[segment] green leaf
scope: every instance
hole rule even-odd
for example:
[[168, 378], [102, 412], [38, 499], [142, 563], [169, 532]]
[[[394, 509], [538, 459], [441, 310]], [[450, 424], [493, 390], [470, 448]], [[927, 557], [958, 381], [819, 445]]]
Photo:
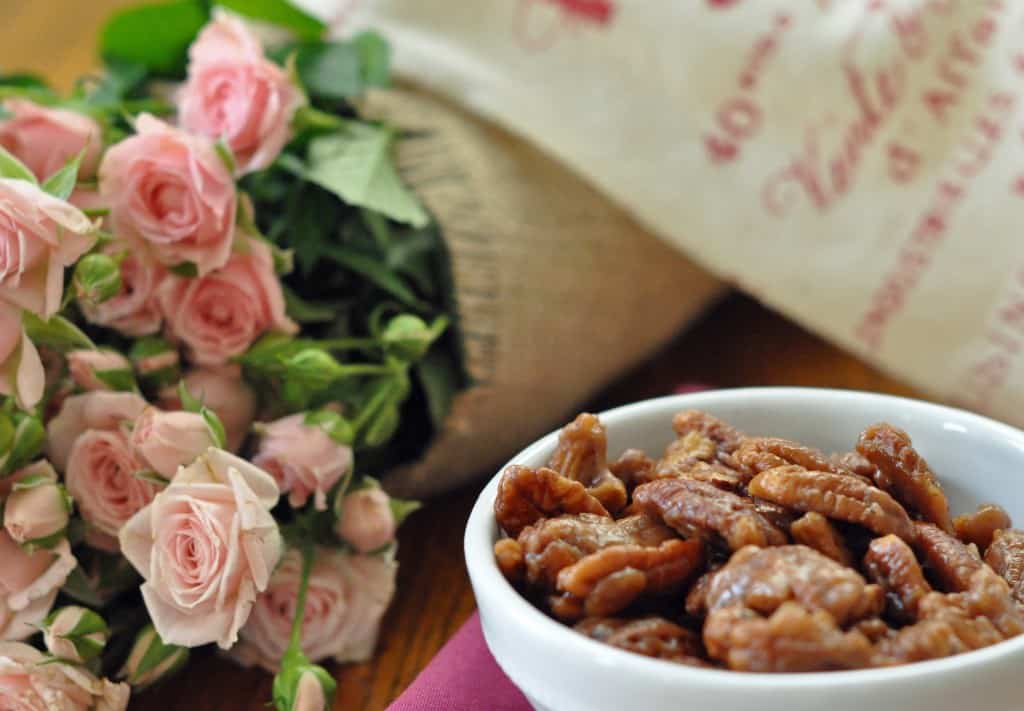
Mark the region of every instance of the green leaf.
[[85, 153], [85, 148], [75, 156], [67, 161], [62, 168], [48, 177], [41, 185], [42, 189], [49, 194], [62, 200], [68, 200], [76, 185], [78, 172], [81, 161]]
[[373, 283], [390, 293], [408, 306], [423, 310], [429, 310], [430, 306], [419, 299], [403, 281], [383, 263], [363, 253], [340, 246], [327, 245], [322, 247], [322, 256], [360, 274]]
[[389, 129], [359, 122], [349, 122], [345, 130], [314, 138], [309, 145], [305, 178], [332, 192], [350, 204], [375, 210], [396, 221], [421, 227], [427, 224], [429, 217], [413, 193], [403, 185], [395, 168], [392, 153], [393, 132]]
[[227, 169], [229, 173], [234, 174], [237, 169], [237, 163], [233, 152], [230, 146], [223, 140], [217, 140], [214, 145], [215, 150], [218, 156]]
[[227, 441], [225, 427], [214, 411], [206, 407], [202, 407], [199, 413], [205, 422], [215, 446], [220, 449], [225, 449]]
[[396, 525], [400, 526], [409, 515], [423, 506], [419, 501], [390, 498], [389, 503]]
[[326, 28], [321, 21], [305, 12], [286, 0], [217, 0], [216, 4], [251, 18], [284, 27], [290, 30], [302, 39], [315, 39], [320, 37]]
[[45, 345], [61, 352], [78, 348], [96, 349], [95, 345], [86, 334], [71, 322], [59, 314], [52, 317], [45, 322], [33, 313], [25, 311], [22, 317], [22, 322], [30, 339], [37, 345]]
[[16, 72], [14, 73], [6, 73], [0, 74], [0, 86], [4, 86], [33, 89], [50, 90], [44, 78], [38, 75], [27, 73]]
[[34, 184], [39, 185], [35, 176], [22, 162], [2, 146], [0, 146], [0, 178], [9, 178], [29, 181]]
[[209, 19], [208, 4], [200, 0], [174, 0], [166, 3], [130, 7], [113, 14], [100, 33], [100, 53], [105, 62], [117, 61], [137, 63], [151, 73], [172, 78], [184, 77], [188, 47]]
[[12, 491], [23, 491], [41, 486], [55, 483], [53, 478], [44, 474], [36, 474], [28, 476], [24, 476], [14, 483], [12, 487]]
[[136, 390], [136, 384], [133, 372], [128, 369], [111, 369], [109, 370], [97, 370], [94, 374], [100, 381], [115, 391], [121, 391], [128, 392]]
[[168, 480], [162, 477], [154, 470], [150, 470], [140, 470], [132, 473], [132, 476], [137, 479], [154, 485], [160, 487], [164, 487], [169, 484]]
[[329, 323], [335, 320], [337, 310], [332, 304], [309, 301], [305, 300], [286, 285], [282, 284], [286, 307], [287, 316], [301, 323]]
[[[298, 46], [295, 53], [295, 64], [300, 80], [307, 92], [314, 96], [326, 99], [337, 100], [351, 98], [362, 94], [364, 86], [359, 52], [356, 46], [349, 42], [324, 42]], [[309, 124], [308, 116], [302, 123]]]
[[369, 30], [358, 33], [352, 39], [360, 58], [362, 80], [368, 86], [387, 87], [390, 83], [390, 63], [391, 59], [389, 43], [377, 32]]
[[140, 86], [147, 76], [147, 68], [142, 64], [137, 62], [122, 60], [111, 56], [105, 63], [104, 74], [91, 88], [86, 97], [87, 104], [98, 106], [108, 106], [115, 105]]
[[421, 361], [414, 366], [414, 372], [420, 382], [426, 398], [429, 415], [436, 431], [440, 429], [448, 415], [455, 394], [459, 389], [459, 372], [452, 356], [438, 348], [432, 348]]
[[202, 401], [191, 394], [183, 379], [178, 384], [178, 395], [181, 402], [182, 409], [188, 412], [196, 413], [201, 411], [203, 407]]

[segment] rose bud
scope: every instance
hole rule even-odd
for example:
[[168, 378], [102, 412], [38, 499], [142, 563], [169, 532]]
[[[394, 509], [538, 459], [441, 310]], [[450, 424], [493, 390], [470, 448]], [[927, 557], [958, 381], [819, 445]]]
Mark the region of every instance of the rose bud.
[[[257, 410], [257, 397], [252, 388], [242, 379], [240, 371], [237, 367], [205, 368], [193, 369], [185, 374], [184, 380], [185, 388], [191, 395], [217, 414], [224, 426], [226, 433], [228, 449], [237, 454], [248, 435]], [[168, 388], [160, 393], [160, 404], [167, 409], [180, 409], [182, 406], [176, 389]]]
[[447, 320], [443, 318], [438, 319], [428, 326], [420, 317], [410, 314], [401, 314], [390, 319], [381, 335], [383, 341], [390, 352], [397, 357], [404, 360], [413, 361], [418, 360], [423, 357], [431, 345], [444, 330], [447, 326]]
[[137, 419], [132, 432], [131, 443], [137, 453], [153, 471], [168, 480], [172, 479], [180, 466], [189, 465], [201, 454], [212, 446], [217, 446], [203, 417], [197, 413], [180, 411], [166, 412], [149, 406]]
[[273, 690], [274, 705], [278, 711], [326, 711], [330, 708], [336, 688], [336, 682], [324, 668], [310, 663], [300, 656], [295, 662], [286, 657], [282, 670], [274, 677]]
[[136, 389], [130, 361], [116, 351], [84, 349], [68, 352], [66, 356], [71, 377], [78, 386], [85, 391], [104, 390], [130, 391]]
[[189, 657], [189, 650], [185, 647], [164, 643], [151, 623], [139, 632], [128, 657], [116, 676], [127, 682], [137, 691], [170, 677], [186, 665]]
[[368, 553], [381, 548], [393, 541], [398, 523], [392, 509], [390, 498], [375, 481], [368, 479], [371, 484], [345, 495], [339, 495], [336, 503], [337, 523], [336, 532], [339, 537], [361, 553]]
[[63, 486], [57, 483], [57, 474], [47, 461], [40, 461], [13, 474], [15, 481], [4, 505], [3, 526], [17, 544], [48, 548], [59, 541], [68, 524], [71, 510], [71, 500]]
[[282, 494], [289, 493], [289, 504], [294, 508], [303, 507], [312, 495], [317, 510], [327, 510], [327, 492], [351, 470], [353, 460], [351, 448], [336, 441], [321, 427], [315, 424], [307, 424], [305, 414], [298, 413], [258, 427], [261, 438], [253, 463], [271, 474], [278, 483]]
[[80, 302], [94, 306], [102, 303], [118, 295], [122, 287], [121, 272], [118, 262], [112, 257], [106, 254], [94, 253], [84, 256], [76, 265], [73, 276], [73, 288], [76, 296]]
[[100, 125], [93, 119], [83, 114], [63, 109], [42, 106], [26, 99], [11, 98], [2, 102], [7, 117], [0, 122], [0, 144], [23, 162], [39, 180], [43, 181], [62, 168], [67, 161], [84, 151], [78, 174], [80, 179], [88, 179], [94, 176], [102, 148], [102, 131]]
[[43, 627], [43, 640], [47, 649], [54, 657], [76, 663], [85, 663], [99, 656], [102, 652], [110, 636], [109, 628], [103, 618], [94, 611], [78, 606], [67, 606], [53, 612], [45, 619]]
[[38, 650], [26, 644], [0, 641], [0, 701], [2, 708], [17, 711], [126, 711], [131, 690], [128, 685], [113, 683], [104, 678], [99, 678], [80, 666], [63, 663], [54, 663]]

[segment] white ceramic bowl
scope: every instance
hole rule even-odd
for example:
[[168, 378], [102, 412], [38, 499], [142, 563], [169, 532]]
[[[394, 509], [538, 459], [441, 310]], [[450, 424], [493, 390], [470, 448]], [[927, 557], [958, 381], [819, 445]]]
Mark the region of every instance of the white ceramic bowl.
[[[981, 650], [944, 659], [893, 668], [806, 674], [755, 674], [684, 667], [619, 650], [586, 638], [538, 611], [503, 578], [493, 559], [492, 547], [499, 534], [492, 511], [499, 477], [495, 476], [482, 492], [470, 516], [465, 537], [465, 554], [487, 644], [501, 667], [539, 711], [947, 711], [1019, 711], [1024, 709], [1024, 636]], [[849, 451], [864, 426], [885, 420], [907, 430], [944, 485], [954, 513], [972, 511], [979, 503], [997, 502], [1024, 526], [1024, 432], [967, 412], [918, 401], [875, 394], [822, 389], [754, 388], [713, 391], [654, 399], [611, 410], [600, 415], [608, 430], [610, 458], [633, 446], [658, 454], [673, 437], [670, 425], [672, 414], [687, 407], [705, 410], [753, 434], [786, 437], [830, 451]], [[535, 467], [545, 463], [556, 445], [557, 431], [535, 442], [510, 461]]]

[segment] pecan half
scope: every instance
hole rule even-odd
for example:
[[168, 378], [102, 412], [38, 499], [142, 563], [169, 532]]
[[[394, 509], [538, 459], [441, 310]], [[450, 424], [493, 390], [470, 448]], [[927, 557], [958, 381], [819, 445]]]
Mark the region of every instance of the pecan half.
[[643, 594], [663, 594], [680, 588], [703, 564], [703, 545], [697, 540], [685, 541], [674, 539], [651, 548], [632, 544], [611, 546], [591, 554], [559, 572], [557, 580], [557, 590], [583, 601], [583, 612], [589, 616], [607, 616], [622, 610]]
[[694, 410], [686, 410], [678, 413], [673, 417], [672, 426], [677, 436], [681, 438], [692, 432], [696, 432], [711, 440], [718, 451], [727, 454], [733, 453], [746, 436], [737, 429], [705, 412]]
[[931, 523], [916, 522], [917, 547], [925, 562], [945, 589], [952, 592], [962, 592], [969, 587], [971, 575], [984, 565], [975, 551], [953, 536]]
[[716, 534], [724, 540], [730, 549], [736, 550], [746, 545], [772, 546], [787, 543], [787, 536], [758, 512], [750, 500], [722, 490], [708, 483], [682, 478], [657, 480], [638, 487], [634, 493], [634, 504], [649, 515], [658, 517], [685, 537], [707, 539]]
[[653, 479], [652, 474], [656, 463], [641, 450], [637, 449], [627, 449], [617, 460], [609, 465], [610, 471], [630, 489]]
[[840, 534], [827, 518], [816, 512], [808, 512], [791, 524], [788, 531], [795, 542], [809, 547], [836, 561], [841, 564], [850, 567], [854, 567], [854, 559], [845, 542]]
[[543, 518], [565, 514], [587, 513], [611, 518], [609, 513], [599, 501], [587, 492], [583, 485], [548, 468], [535, 469], [517, 465], [511, 465], [505, 469], [500, 482], [494, 506], [495, 516], [500, 527], [510, 536], [515, 537], [527, 526]]
[[505, 538], [497, 541], [494, 546], [494, 553], [497, 564], [503, 575], [513, 584], [519, 584], [525, 579], [525, 562], [523, 549], [516, 539]]
[[893, 617], [905, 622], [917, 620], [920, 601], [931, 591], [912, 549], [901, 539], [893, 535], [872, 540], [864, 560], [864, 566], [869, 578], [880, 585], [886, 593], [889, 610]]
[[826, 472], [807, 470], [794, 464], [767, 470], [757, 475], [747, 486], [752, 495], [804, 512], [813, 511], [828, 517], [862, 525], [880, 535], [895, 534], [906, 540], [913, 540], [913, 525], [903, 507], [885, 492], [854, 477]]
[[986, 551], [985, 560], [994, 571], [1006, 580], [1009, 585], [1011, 593], [1018, 603], [1024, 604], [1024, 531], [1016, 529], [1006, 529], [995, 532], [993, 541]]
[[593, 496], [610, 512], [616, 513], [627, 504], [627, 493], [624, 483], [609, 470], [607, 463], [607, 438], [606, 429], [597, 416], [583, 412], [571, 423], [562, 428], [556, 448], [549, 461], [549, 467], [568, 478], [582, 483]]
[[788, 545], [763, 549], [748, 547], [736, 552], [727, 564], [714, 574], [707, 589], [706, 604], [710, 611], [732, 606], [741, 606], [765, 615], [771, 614], [787, 601], [795, 601], [808, 610], [824, 610], [841, 626], [847, 626], [859, 620], [877, 616], [883, 608], [883, 592], [877, 585], [868, 584], [859, 573], [805, 546]]
[[610, 546], [628, 544], [643, 546], [657, 546], [663, 542], [675, 539], [675, 533], [661, 522], [644, 515], [630, 516], [616, 521], [606, 517], [589, 514], [581, 514], [574, 516], [564, 516], [542, 520], [524, 529], [519, 535], [518, 542], [523, 552], [527, 582], [553, 590], [559, 572], [564, 568], [599, 550]]
[[835, 466], [824, 454], [817, 450], [783, 438], [763, 437], [748, 437], [741, 443], [734, 456], [738, 462], [751, 470], [755, 474], [773, 468], [790, 464], [798, 465], [806, 469], [846, 474], [848, 472]]
[[821, 610], [809, 611], [794, 602], [786, 602], [766, 619], [744, 607], [732, 607], [716, 610], [709, 615], [703, 631], [704, 644], [710, 656], [725, 663], [730, 669], [757, 672], [803, 672], [862, 668], [869, 665], [872, 653], [871, 644], [865, 635], [856, 630], [844, 632], [829, 614]]
[[591, 617], [581, 621], [574, 626], [575, 630], [598, 641], [646, 656], [694, 666], [707, 666], [707, 663], [700, 659], [701, 645], [698, 636], [693, 632], [660, 617], [650, 617], [633, 620], [613, 618], [597, 618]]
[[935, 524], [948, 533], [954, 531], [947, 498], [935, 475], [926, 462], [913, 447], [909, 435], [902, 430], [886, 423], [880, 423], [868, 427], [859, 437], [857, 450], [875, 466], [887, 484], [887, 489], [905, 506], [921, 515], [924, 519]]
[[1012, 528], [1012, 522], [1008, 513], [998, 505], [992, 504], [985, 504], [978, 507], [975, 512], [955, 517], [954, 522], [955, 535], [965, 542], [975, 544], [981, 552], [985, 552], [991, 544], [997, 530]]

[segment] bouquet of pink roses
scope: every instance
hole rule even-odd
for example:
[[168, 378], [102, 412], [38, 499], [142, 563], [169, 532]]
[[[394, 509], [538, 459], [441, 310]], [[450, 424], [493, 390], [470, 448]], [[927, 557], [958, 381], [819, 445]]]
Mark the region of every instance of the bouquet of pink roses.
[[389, 498], [369, 475], [416, 453], [464, 380], [455, 338], [446, 254], [435, 224], [399, 179], [390, 157], [395, 130], [358, 118], [357, 101], [363, 89], [387, 82], [388, 46], [372, 32], [334, 43], [320, 40], [321, 24], [282, 1], [221, 3], [286, 29], [265, 45], [245, 21], [195, 0], [179, 1], [120, 12], [102, 34], [105, 73], [83, 79], [70, 96], [60, 96], [31, 75], [0, 75], [0, 583], [0, 707], [123, 710], [130, 692], [162, 680], [186, 663], [190, 648], [215, 644], [239, 662], [276, 672], [273, 701], [279, 710], [327, 707], [335, 682], [317, 662], [364, 660], [373, 653], [379, 622], [395, 590], [395, 529], [416, 504]]

